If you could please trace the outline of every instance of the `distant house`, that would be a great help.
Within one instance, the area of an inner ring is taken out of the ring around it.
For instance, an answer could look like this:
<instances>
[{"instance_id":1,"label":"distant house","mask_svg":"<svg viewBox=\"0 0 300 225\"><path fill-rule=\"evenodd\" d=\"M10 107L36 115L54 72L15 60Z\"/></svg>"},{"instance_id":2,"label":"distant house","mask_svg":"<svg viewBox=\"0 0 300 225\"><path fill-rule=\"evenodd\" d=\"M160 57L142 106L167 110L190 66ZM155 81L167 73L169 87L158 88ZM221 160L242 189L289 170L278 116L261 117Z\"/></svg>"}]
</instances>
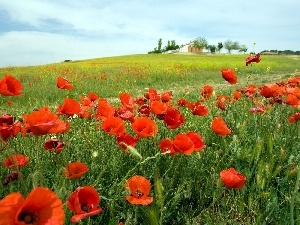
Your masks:
<instances>
[{"instance_id":1,"label":"distant house","mask_svg":"<svg viewBox=\"0 0 300 225\"><path fill-rule=\"evenodd\" d=\"M200 49L193 46L193 42L192 41L188 43L180 46L179 51L181 53L203 53L203 49Z\"/></svg>"}]
</instances>

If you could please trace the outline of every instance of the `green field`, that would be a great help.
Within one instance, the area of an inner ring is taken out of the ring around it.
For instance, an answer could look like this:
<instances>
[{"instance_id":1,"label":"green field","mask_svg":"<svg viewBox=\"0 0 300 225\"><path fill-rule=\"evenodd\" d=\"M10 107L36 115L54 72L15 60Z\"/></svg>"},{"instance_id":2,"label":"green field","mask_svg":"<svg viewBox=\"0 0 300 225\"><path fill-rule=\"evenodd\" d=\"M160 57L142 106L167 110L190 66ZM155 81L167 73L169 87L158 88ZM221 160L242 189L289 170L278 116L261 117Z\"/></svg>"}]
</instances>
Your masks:
<instances>
[{"instance_id":1,"label":"green field","mask_svg":"<svg viewBox=\"0 0 300 225\"><path fill-rule=\"evenodd\" d=\"M37 66L0 68L0 80L8 73L18 79L24 87L21 96L0 96L0 115L11 114L15 120L23 123L23 115L29 114L47 105L54 114L67 97L80 102L80 98L92 92L105 99L117 110L121 106L120 93L128 93L135 99L142 97L148 92L149 88L157 90L158 95L171 90L172 98L168 103L177 109L185 119L184 123L175 129L169 129L159 115L149 114L158 127L158 133L152 137L140 138L131 152L126 152L117 144L115 136L107 133L100 127L104 121L95 118L97 103L90 109L93 118L81 118L77 115L67 116L63 114L58 117L70 123L70 130L62 134L33 135L28 133L9 138L7 143L0 141L0 163L12 154L20 153L29 157L29 163L22 167L7 168L0 164L0 176L3 181L10 172L15 170L22 174L21 178L6 185L0 184L0 199L15 191L27 196L33 188L40 186L52 189L64 203L76 188L88 185L94 187L100 193L102 213L82 220L79 224L118 224L121 220L127 224L160 224L164 225L191 224L300 224L300 199L299 195L300 175L300 122L288 123L289 118L294 114L299 112L299 105L287 104L286 97L292 87L296 94L300 86L300 81L293 85L287 81L300 76L300 56L270 55L261 55L261 62L245 66L246 55L209 55L151 54L147 55L132 55L66 62ZM182 154L170 155L161 151L159 142L167 138L173 139L179 134L184 134L188 131L197 132L203 139L206 147L191 154ZM140 175L148 179L151 184L150 195L154 200L150 205L132 205L125 198L129 192L123 188L127 180L134 175ZM220 171L233 167L247 178L244 188L239 189L226 188L220 178ZM79 179L71 179L64 176L63 171L67 164L75 161L84 162L90 170ZM178 100L183 98L192 103L198 102L208 109L208 115L201 116L193 114L190 108L178 105ZM232 132L226 136L221 136L212 131L211 122L217 117L222 117ZM45 141L55 137L65 143L64 149L58 154L43 149ZM283 94L271 97L261 96L261 90L264 85L277 83ZM238 81L235 85L231 85L221 77L222 68L230 68L235 71ZM68 80L75 87L71 91L59 89L56 85L57 76ZM214 90L212 96L206 99L201 96L201 90L204 85L211 85ZM71 224L70 219L73 214L64 204L65 224ZM128 119L125 123L127 134L136 135ZM250 108L264 108L263 113L251 113ZM242 92L242 98L234 99L233 94L237 90ZM225 110L220 108L220 99L223 95ZM247 91L251 86L256 88L250 97ZM138 113L136 108L133 112L137 119ZM300 103L300 95L295 94Z\"/></svg>"}]
</instances>

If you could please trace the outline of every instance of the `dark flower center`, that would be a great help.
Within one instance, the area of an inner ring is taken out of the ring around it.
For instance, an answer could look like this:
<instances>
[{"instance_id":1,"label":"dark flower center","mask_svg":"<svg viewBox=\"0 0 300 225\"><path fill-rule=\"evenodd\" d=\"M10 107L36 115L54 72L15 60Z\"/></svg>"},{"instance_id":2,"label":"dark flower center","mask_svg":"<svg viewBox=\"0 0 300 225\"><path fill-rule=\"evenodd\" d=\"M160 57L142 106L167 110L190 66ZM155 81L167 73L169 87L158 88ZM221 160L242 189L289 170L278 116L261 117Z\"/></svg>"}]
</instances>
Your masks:
<instances>
[{"instance_id":1,"label":"dark flower center","mask_svg":"<svg viewBox=\"0 0 300 225\"><path fill-rule=\"evenodd\" d=\"M137 189L135 192L135 193L138 197L139 199L142 195L143 197L143 194L141 190Z\"/></svg>"},{"instance_id":2,"label":"dark flower center","mask_svg":"<svg viewBox=\"0 0 300 225\"><path fill-rule=\"evenodd\" d=\"M93 207L91 206L93 205L84 205L80 208L85 212L90 212Z\"/></svg>"},{"instance_id":3,"label":"dark flower center","mask_svg":"<svg viewBox=\"0 0 300 225\"><path fill-rule=\"evenodd\" d=\"M23 211L19 214L18 218L18 222L19 221L25 222L25 224L37 224L37 218L38 220L36 213L35 213L31 211Z\"/></svg>"}]
</instances>

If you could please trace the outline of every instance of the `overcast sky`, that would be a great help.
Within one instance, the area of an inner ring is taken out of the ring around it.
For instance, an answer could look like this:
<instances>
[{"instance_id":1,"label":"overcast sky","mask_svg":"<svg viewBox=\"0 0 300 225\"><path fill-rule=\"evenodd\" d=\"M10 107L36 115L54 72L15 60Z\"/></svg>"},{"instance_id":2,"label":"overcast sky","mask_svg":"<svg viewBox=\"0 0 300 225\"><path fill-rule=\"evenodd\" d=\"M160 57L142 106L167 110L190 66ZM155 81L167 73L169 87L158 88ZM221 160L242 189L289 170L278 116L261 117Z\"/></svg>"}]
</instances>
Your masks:
<instances>
[{"instance_id":1,"label":"overcast sky","mask_svg":"<svg viewBox=\"0 0 300 225\"><path fill-rule=\"evenodd\" d=\"M219 0L118 0L111 1L104 0L0 0L0 67L23 65L37 65L63 61L67 59L73 60L133 54L145 54L157 47L158 38L162 38L162 47L166 46L168 40L175 40L178 45L185 44L198 37L203 37L212 45L228 40L237 41L248 46L249 51L253 50L253 45L255 41L255 52L274 49L281 50L300 50L300 0L269 0L251 1L231 0L227 1Z\"/></svg>"}]
</instances>

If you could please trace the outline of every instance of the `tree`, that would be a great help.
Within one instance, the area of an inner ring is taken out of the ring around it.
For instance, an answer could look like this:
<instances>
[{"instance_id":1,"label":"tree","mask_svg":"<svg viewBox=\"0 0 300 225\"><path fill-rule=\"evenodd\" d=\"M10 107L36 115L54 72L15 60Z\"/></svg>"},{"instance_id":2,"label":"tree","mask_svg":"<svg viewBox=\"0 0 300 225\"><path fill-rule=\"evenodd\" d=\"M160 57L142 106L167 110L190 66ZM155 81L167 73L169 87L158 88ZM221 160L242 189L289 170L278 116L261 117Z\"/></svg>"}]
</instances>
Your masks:
<instances>
[{"instance_id":1,"label":"tree","mask_svg":"<svg viewBox=\"0 0 300 225\"><path fill-rule=\"evenodd\" d=\"M217 48L217 49L220 54L221 48L222 50L223 46L222 42L219 42Z\"/></svg>"},{"instance_id":2,"label":"tree","mask_svg":"<svg viewBox=\"0 0 300 225\"><path fill-rule=\"evenodd\" d=\"M245 54L247 52L248 48L246 45L241 45L239 51L239 52L243 52Z\"/></svg>"},{"instance_id":3,"label":"tree","mask_svg":"<svg viewBox=\"0 0 300 225\"><path fill-rule=\"evenodd\" d=\"M208 44L207 40L203 37L200 37L196 38L193 42L193 46L197 48L202 49L207 48Z\"/></svg>"},{"instance_id":4,"label":"tree","mask_svg":"<svg viewBox=\"0 0 300 225\"><path fill-rule=\"evenodd\" d=\"M234 50L239 50L240 48L239 42L236 41L234 42L230 40L228 40L224 42L224 46L226 50L227 49L229 54L231 54L231 51Z\"/></svg>"},{"instance_id":5,"label":"tree","mask_svg":"<svg viewBox=\"0 0 300 225\"><path fill-rule=\"evenodd\" d=\"M207 48L211 53L215 53L216 51L216 46L214 45L208 45Z\"/></svg>"},{"instance_id":6,"label":"tree","mask_svg":"<svg viewBox=\"0 0 300 225\"><path fill-rule=\"evenodd\" d=\"M161 51L162 42L162 38L161 37L158 41L158 49L157 50Z\"/></svg>"}]
</instances>

